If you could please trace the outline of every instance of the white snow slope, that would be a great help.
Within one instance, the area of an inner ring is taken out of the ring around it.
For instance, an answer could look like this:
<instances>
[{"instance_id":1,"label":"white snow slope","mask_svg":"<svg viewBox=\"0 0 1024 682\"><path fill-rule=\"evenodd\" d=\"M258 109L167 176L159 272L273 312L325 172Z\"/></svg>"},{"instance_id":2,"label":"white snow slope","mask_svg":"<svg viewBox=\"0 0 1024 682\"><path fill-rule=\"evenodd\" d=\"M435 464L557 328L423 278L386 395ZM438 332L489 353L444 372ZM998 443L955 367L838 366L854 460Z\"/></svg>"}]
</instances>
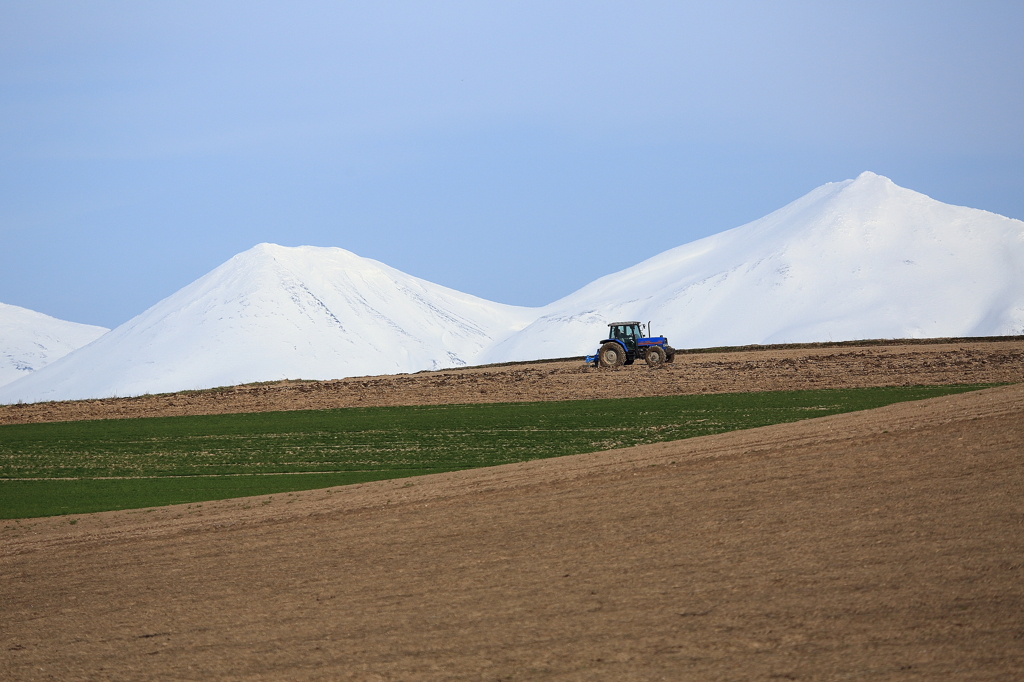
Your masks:
<instances>
[{"instance_id":1,"label":"white snow slope","mask_svg":"<svg viewBox=\"0 0 1024 682\"><path fill-rule=\"evenodd\" d=\"M523 327L537 315L535 310L494 303L436 285L338 248L294 247L261 244L232 259L91 344L33 374L0 389L0 403L128 396L290 378L318 379L398 373L461 365L473 360L485 346Z\"/></svg>"},{"instance_id":2,"label":"white snow slope","mask_svg":"<svg viewBox=\"0 0 1024 682\"><path fill-rule=\"evenodd\" d=\"M0 386L8 384L33 372L87 344L109 331L104 327L82 324L61 320L21 307L0 303Z\"/></svg>"},{"instance_id":3,"label":"white snow slope","mask_svg":"<svg viewBox=\"0 0 1024 682\"><path fill-rule=\"evenodd\" d=\"M542 309L504 306L438 286L337 248L258 246L243 253L94 342L0 389L0 403L135 395L286 378L320 379L407 372L466 364L572 356L593 352L611 320L647 320L677 348L850 339L1024 334L1024 222L978 210L943 204L869 172L853 180L825 185L781 209L752 223L666 251L633 267L602 278Z\"/></svg>"},{"instance_id":4,"label":"white snow slope","mask_svg":"<svg viewBox=\"0 0 1024 682\"><path fill-rule=\"evenodd\" d=\"M1024 334L1024 222L975 209L947 205L898 186L886 178L866 171L854 180L827 184L757 221L669 250L620 272L603 277L543 309L536 322L487 350L477 361L485 362L562 357L594 352L607 322L622 320L652 321L653 333L668 335L670 345L680 348L858 339L1006 335Z\"/></svg>"}]
</instances>

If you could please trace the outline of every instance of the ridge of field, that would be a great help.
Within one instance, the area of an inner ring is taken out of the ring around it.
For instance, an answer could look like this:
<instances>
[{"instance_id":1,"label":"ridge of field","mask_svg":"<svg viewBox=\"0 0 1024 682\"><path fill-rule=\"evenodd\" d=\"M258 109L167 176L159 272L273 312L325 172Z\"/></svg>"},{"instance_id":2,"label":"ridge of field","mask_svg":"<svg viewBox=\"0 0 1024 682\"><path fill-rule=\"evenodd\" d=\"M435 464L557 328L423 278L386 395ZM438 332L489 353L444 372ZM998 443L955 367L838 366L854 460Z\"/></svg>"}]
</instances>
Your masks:
<instances>
[{"instance_id":1,"label":"ridge of field","mask_svg":"<svg viewBox=\"0 0 1024 682\"><path fill-rule=\"evenodd\" d=\"M1024 609L1022 493L1024 483L1024 385L1019 384L785 424L624 449L420 477L278 496L0 523L0 600L6 617L0 620L0 667L12 679L396 680L734 680L739 679L1010 680L1024 677Z\"/></svg>"},{"instance_id":2,"label":"ridge of field","mask_svg":"<svg viewBox=\"0 0 1024 682\"><path fill-rule=\"evenodd\" d=\"M125 509L303 489L490 466L668 441L872 408L893 403L977 390L983 385L927 387L893 387L811 391L701 395L529 403L412 406L9 425L0 426L0 518L17 518Z\"/></svg>"},{"instance_id":3,"label":"ridge of field","mask_svg":"<svg viewBox=\"0 0 1024 682\"><path fill-rule=\"evenodd\" d=\"M653 371L642 363L611 370L588 367L578 360L508 364L385 376L351 378L327 381L287 381L126 398L0 405L0 424L259 412L351 407L540 401L862 387L876 386L1013 383L1024 381L1024 336L1007 339L973 339L934 343L916 340L886 342L868 341L862 346L839 344L749 350L745 348L677 355L675 361Z\"/></svg>"}]
</instances>

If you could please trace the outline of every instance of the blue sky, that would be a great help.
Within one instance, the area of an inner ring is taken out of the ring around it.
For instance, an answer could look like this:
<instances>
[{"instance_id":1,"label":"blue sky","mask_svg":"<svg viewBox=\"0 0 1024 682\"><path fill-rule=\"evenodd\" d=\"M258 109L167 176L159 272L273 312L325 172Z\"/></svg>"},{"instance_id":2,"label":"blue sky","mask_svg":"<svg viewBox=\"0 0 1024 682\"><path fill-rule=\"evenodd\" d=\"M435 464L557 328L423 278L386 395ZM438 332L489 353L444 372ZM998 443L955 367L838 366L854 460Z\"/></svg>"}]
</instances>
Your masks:
<instances>
[{"instance_id":1,"label":"blue sky","mask_svg":"<svg viewBox=\"0 0 1024 682\"><path fill-rule=\"evenodd\" d=\"M443 285L506 303L539 306L669 248L754 220L820 185L871 170L940 200L1024 219L1024 3L1016 2L372 2L174 2L0 2L0 300L78 322L117 326L239 252L263 241L341 247Z\"/></svg>"}]
</instances>

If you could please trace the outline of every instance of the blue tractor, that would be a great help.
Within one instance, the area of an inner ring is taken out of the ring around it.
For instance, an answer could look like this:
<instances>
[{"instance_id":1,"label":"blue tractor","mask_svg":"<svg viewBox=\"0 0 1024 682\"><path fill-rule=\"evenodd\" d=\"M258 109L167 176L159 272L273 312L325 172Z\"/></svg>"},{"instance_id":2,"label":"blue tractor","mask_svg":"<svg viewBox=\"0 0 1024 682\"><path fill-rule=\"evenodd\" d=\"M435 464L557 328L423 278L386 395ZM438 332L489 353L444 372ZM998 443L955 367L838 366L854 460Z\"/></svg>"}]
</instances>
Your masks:
<instances>
[{"instance_id":1,"label":"blue tractor","mask_svg":"<svg viewBox=\"0 0 1024 682\"><path fill-rule=\"evenodd\" d=\"M616 367L633 364L636 359L643 359L651 367L658 367L667 362L673 362L676 350L667 344L667 337L642 336L644 325L636 321L610 322L608 338L601 341L601 345L596 354L585 358L586 362L597 367ZM649 334L650 323L645 326Z\"/></svg>"}]
</instances>

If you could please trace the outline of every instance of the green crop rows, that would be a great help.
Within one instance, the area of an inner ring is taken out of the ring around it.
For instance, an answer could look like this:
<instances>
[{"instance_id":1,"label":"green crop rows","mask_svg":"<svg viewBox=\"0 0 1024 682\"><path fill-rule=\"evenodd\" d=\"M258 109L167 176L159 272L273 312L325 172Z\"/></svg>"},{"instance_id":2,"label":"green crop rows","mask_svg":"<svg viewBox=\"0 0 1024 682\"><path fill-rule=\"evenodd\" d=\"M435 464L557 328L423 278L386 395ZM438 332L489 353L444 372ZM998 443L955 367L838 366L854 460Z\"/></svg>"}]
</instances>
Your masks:
<instances>
[{"instance_id":1,"label":"green crop rows","mask_svg":"<svg viewBox=\"0 0 1024 682\"><path fill-rule=\"evenodd\" d=\"M17 518L141 507L289 491L531 460L711 434L845 412L978 389L980 385L903 387L550 402L372 408L52 423L0 426L0 518Z\"/></svg>"}]
</instances>

